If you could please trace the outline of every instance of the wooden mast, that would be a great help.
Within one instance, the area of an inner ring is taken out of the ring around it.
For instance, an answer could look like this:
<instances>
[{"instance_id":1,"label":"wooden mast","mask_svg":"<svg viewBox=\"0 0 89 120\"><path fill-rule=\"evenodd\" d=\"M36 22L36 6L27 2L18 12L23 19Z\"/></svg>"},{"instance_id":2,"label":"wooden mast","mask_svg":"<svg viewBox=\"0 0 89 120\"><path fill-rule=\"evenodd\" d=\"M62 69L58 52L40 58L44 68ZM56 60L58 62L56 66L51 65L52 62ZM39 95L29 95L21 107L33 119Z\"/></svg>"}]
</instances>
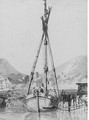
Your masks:
<instances>
[{"instance_id":1,"label":"wooden mast","mask_svg":"<svg viewBox=\"0 0 89 120\"><path fill-rule=\"evenodd\" d=\"M47 6L46 0L43 1L45 1L44 4L44 14L42 22L44 22L43 25L43 31L45 36L44 40L45 54L45 61L44 70L46 83L46 94L47 92L47 86L48 78L47 77L48 69L47 56L47 44L48 46L47 39L47 32L48 26L47 25L48 21L47 23L48 19Z\"/></svg>"}]
</instances>

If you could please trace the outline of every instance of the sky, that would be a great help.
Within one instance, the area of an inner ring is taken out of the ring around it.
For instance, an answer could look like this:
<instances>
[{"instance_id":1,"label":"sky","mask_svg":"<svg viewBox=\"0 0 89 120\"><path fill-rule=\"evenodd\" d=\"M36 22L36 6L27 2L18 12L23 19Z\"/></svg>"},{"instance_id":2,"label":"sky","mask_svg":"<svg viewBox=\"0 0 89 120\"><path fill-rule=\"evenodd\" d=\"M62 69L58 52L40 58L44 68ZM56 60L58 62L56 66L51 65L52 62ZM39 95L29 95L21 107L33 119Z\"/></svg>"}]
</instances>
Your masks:
<instances>
[{"instance_id":1,"label":"sky","mask_svg":"<svg viewBox=\"0 0 89 120\"><path fill-rule=\"evenodd\" d=\"M30 74L31 70L37 51L41 39L42 33L42 25L40 17L43 15L43 0L0 0L0 58L4 58L14 67L20 72L28 74ZM52 6L52 9L49 21L49 25L48 32L51 46L54 60L55 67L56 67L66 62L72 58L74 58L78 56L85 55L87 54L87 0L48 0L49 7L50 6ZM43 45L41 51L37 66L37 71L43 72L42 71L42 70L44 63L44 47ZM49 67L50 65L50 59L48 54L49 61L48 59Z\"/></svg>"}]
</instances>

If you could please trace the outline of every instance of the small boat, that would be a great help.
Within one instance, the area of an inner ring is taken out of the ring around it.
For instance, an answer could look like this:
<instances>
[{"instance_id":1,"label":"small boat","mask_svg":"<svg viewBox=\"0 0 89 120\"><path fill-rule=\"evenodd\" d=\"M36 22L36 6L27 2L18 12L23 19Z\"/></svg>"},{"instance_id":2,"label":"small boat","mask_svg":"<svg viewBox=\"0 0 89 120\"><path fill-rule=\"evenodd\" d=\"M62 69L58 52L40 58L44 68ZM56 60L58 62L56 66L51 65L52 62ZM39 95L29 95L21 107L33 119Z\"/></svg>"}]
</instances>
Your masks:
<instances>
[{"instance_id":1,"label":"small boat","mask_svg":"<svg viewBox=\"0 0 89 120\"><path fill-rule=\"evenodd\" d=\"M22 101L17 98L13 97L8 97L10 98L6 99L6 110L5 108L6 112L24 112L28 110L25 108L27 108L24 102Z\"/></svg>"},{"instance_id":2,"label":"small boat","mask_svg":"<svg viewBox=\"0 0 89 120\"><path fill-rule=\"evenodd\" d=\"M59 92L58 94L58 85L57 81L56 72L55 70L53 58L50 44L48 33L48 23L51 10L51 9L49 6L47 9L47 2L48 1L44 0L44 14L41 18L42 22L43 33L39 47L37 53L32 69L30 76L29 84L28 87L28 91L26 99L26 104L29 110L30 112L30 110L35 111L40 111L53 110L51 109L55 108L55 107L54 103L53 106L51 100L52 96L49 95L48 88L48 66L47 55L47 51L48 49L46 48L49 48L49 52L51 60L52 68L52 70L55 82L55 97L56 95L58 99ZM33 94L29 94L32 92L30 90L31 86L34 76L34 74L35 70L39 55L41 49L42 43L44 44L45 52L44 72L45 83L44 90L44 94L40 94L39 90L37 90L37 92L35 96Z\"/></svg>"}]
</instances>

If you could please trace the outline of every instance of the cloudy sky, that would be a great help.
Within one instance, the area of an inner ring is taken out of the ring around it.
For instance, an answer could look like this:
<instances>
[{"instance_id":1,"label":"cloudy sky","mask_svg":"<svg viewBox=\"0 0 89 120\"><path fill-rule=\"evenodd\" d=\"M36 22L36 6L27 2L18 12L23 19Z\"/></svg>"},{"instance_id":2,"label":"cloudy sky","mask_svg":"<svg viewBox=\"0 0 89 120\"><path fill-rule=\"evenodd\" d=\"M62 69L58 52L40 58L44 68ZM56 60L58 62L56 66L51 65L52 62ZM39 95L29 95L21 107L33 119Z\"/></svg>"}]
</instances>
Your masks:
<instances>
[{"instance_id":1,"label":"cloudy sky","mask_svg":"<svg viewBox=\"0 0 89 120\"><path fill-rule=\"evenodd\" d=\"M42 27L40 17L42 16L43 12L43 1L41 0L0 0L0 58L4 58L13 66L19 71L25 73L29 74L39 45L42 34ZM87 14L86 8L87 0L48 0L48 4L52 6L52 10L49 22L49 36L53 54L55 66L58 66L63 63L71 59L81 55L86 55L87 49L87 30L86 32L87 27L86 22L87 18L86 14ZM42 49L38 63L38 70L41 70L40 69L44 63L44 48L42 45Z\"/></svg>"}]
</instances>

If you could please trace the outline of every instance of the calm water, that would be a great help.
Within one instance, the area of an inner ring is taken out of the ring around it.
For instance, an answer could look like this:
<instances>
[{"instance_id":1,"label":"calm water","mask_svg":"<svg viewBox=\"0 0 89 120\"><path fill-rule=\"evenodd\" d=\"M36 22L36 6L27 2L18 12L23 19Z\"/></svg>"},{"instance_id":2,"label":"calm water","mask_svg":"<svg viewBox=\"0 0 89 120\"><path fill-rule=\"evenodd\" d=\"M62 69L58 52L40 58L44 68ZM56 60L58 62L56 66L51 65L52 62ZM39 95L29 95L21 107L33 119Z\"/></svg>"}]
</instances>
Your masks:
<instances>
[{"instance_id":1,"label":"calm water","mask_svg":"<svg viewBox=\"0 0 89 120\"><path fill-rule=\"evenodd\" d=\"M6 111L5 109L1 109L0 112L0 120L87 120L87 111L86 107L81 107L83 108L73 111L70 112L70 113L66 111L62 111L56 110L58 111L48 112L40 113L40 115L39 115L36 113L21 112L20 114L20 112L16 113L11 111Z\"/></svg>"}]
</instances>

